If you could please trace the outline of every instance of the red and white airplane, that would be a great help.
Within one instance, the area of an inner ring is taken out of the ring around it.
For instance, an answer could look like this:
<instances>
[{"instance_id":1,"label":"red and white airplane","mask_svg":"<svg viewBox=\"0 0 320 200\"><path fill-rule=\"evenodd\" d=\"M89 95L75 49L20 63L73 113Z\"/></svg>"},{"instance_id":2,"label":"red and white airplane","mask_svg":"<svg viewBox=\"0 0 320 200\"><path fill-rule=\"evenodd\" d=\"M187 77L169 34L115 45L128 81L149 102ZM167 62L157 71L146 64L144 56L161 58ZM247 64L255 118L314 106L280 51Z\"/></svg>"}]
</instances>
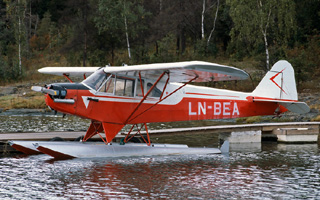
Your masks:
<instances>
[{"instance_id":1,"label":"red and white airplane","mask_svg":"<svg viewBox=\"0 0 320 200\"><path fill-rule=\"evenodd\" d=\"M32 90L46 93L46 103L52 110L81 117L91 119L91 123L83 139L85 142L98 133L105 144L110 144L114 138L125 125L129 124L133 126L123 142L127 142L134 127L138 127L138 134L143 127L148 135L145 141L147 146L152 146L150 140L146 123L196 120L219 119L245 117L263 115L278 115L288 110L301 114L309 112L309 108L306 103L298 101L294 72L293 68L289 62L282 60L277 62L265 76L252 93L240 92L192 85L188 83L198 82L237 80L247 79L248 75L245 71L232 67L213 63L198 61L138 65L113 67L46 67L39 70L40 73L65 76L71 83L54 83L44 87L34 86ZM71 157L79 157L94 148L90 147L75 154L76 149L65 141L63 148L55 146L36 144L36 148L42 152L58 158L67 155ZM71 78L76 76L83 76L84 80L80 83L73 83ZM103 131L106 137L100 136Z\"/></svg>"}]
</instances>

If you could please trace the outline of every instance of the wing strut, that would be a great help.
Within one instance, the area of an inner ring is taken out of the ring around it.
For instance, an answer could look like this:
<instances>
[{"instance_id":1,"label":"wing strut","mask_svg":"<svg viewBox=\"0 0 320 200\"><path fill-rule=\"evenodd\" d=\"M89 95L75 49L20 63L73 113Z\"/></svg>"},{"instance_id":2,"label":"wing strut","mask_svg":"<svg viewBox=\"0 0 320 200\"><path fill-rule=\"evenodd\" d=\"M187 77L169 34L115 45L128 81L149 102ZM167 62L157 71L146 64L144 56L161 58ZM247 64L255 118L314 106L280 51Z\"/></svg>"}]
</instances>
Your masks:
<instances>
[{"instance_id":1,"label":"wing strut","mask_svg":"<svg viewBox=\"0 0 320 200\"><path fill-rule=\"evenodd\" d=\"M83 141L86 141L95 135L103 131L103 127L101 122L97 121L92 121L83 139Z\"/></svg>"},{"instance_id":2,"label":"wing strut","mask_svg":"<svg viewBox=\"0 0 320 200\"><path fill-rule=\"evenodd\" d=\"M165 71L159 76L159 77L149 90L143 97L139 103L132 112L124 123L125 124L127 124L130 120L130 119L133 115L139 108L141 105L145 100L149 94L150 94L153 89L158 83L165 74L169 72ZM139 76L140 80L141 83L141 76Z\"/></svg>"},{"instance_id":3,"label":"wing strut","mask_svg":"<svg viewBox=\"0 0 320 200\"><path fill-rule=\"evenodd\" d=\"M130 117L126 120L126 124L127 123L135 119L152 108L157 105L164 100L170 96L178 91L185 86L198 78L198 76L195 76L194 78L185 83L175 90L171 92L171 93L164 97L165 98L160 98L159 101L152 105L148 108L143 111L137 115L135 117L131 118L136 111L137 111L141 104L145 99L142 99L138 106L136 108L131 114ZM168 83L169 75L165 86L164 85L164 89ZM147 94L146 96L147 96L152 88L151 87ZM153 87L155 85L154 83ZM162 95L160 96L162 97ZM164 90L163 91L164 93Z\"/></svg>"},{"instance_id":4,"label":"wing strut","mask_svg":"<svg viewBox=\"0 0 320 200\"><path fill-rule=\"evenodd\" d=\"M63 72L63 76L68 79L72 84L73 82L69 77L69 75L68 75L64 73Z\"/></svg>"},{"instance_id":5,"label":"wing strut","mask_svg":"<svg viewBox=\"0 0 320 200\"><path fill-rule=\"evenodd\" d=\"M125 137L123 142L126 143L138 134L139 134L145 143L149 146L151 145L151 142L148 130L146 123L142 123L144 124L141 124L140 129L137 124L133 124L130 130L127 134L126 137ZM141 130L144 126L147 134L147 141L143 136L142 137ZM136 125L137 130L138 131L134 134L130 136L130 135L133 130L133 129Z\"/></svg>"}]
</instances>

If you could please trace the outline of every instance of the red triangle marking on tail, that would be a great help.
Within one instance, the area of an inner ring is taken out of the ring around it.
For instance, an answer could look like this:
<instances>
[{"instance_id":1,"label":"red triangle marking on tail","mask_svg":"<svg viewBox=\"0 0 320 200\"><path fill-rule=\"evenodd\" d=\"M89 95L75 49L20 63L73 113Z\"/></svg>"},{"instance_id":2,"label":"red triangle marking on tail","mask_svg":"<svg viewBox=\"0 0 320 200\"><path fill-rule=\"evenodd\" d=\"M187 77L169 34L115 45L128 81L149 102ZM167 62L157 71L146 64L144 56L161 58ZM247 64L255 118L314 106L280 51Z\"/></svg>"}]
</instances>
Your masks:
<instances>
[{"instance_id":1,"label":"red triangle marking on tail","mask_svg":"<svg viewBox=\"0 0 320 200\"><path fill-rule=\"evenodd\" d=\"M279 72L275 75L270 78L271 81L278 87L286 94L287 94L283 89L283 88L276 83L274 79L287 68L284 68L283 70Z\"/></svg>"}]
</instances>

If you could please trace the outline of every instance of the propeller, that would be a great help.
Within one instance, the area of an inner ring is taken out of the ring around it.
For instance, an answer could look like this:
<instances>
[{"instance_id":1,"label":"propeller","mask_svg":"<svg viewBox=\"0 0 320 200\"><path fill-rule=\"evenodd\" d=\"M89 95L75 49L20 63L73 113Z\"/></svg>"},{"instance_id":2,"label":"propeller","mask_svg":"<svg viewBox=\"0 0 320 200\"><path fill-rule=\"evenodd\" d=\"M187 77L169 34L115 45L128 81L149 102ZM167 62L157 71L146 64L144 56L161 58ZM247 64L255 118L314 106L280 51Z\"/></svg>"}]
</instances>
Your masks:
<instances>
[{"instance_id":1,"label":"propeller","mask_svg":"<svg viewBox=\"0 0 320 200\"><path fill-rule=\"evenodd\" d=\"M38 86L33 86L32 85L31 90L38 92L40 92L54 96L59 95L59 91L51 89L48 89L44 87Z\"/></svg>"}]
</instances>

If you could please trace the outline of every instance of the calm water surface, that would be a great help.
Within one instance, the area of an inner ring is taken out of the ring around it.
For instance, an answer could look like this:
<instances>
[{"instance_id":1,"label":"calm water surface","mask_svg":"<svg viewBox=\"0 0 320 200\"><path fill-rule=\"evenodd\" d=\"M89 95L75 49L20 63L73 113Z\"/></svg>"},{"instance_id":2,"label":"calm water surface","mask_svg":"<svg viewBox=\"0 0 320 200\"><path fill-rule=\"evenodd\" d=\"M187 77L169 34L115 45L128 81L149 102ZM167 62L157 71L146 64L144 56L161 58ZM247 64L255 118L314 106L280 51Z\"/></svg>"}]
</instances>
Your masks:
<instances>
[{"instance_id":1,"label":"calm water surface","mask_svg":"<svg viewBox=\"0 0 320 200\"><path fill-rule=\"evenodd\" d=\"M234 151L226 155L186 156L172 156L138 157L110 159L77 159L58 161L51 160L49 156L42 155L23 157L6 157L0 158L0 199L101 199L110 198L133 199L228 199L320 199L320 158L318 145L278 145L274 143L264 143L260 149L248 147L248 151Z\"/></svg>"},{"instance_id":2,"label":"calm water surface","mask_svg":"<svg viewBox=\"0 0 320 200\"><path fill-rule=\"evenodd\" d=\"M57 161L45 155L29 156L15 155L7 157L0 157L0 199L291 199L320 199L320 157L318 144L303 144L289 145L272 143L232 145L229 155L183 156L128 157L107 159L77 159ZM53 116L0 116L0 127L2 132L10 132L10 130L33 131L37 130L41 131L77 129L84 130L88 127L88 121L70 117L64 118ZM157 142L186 143L193 146L218 146L218 135L204 135L198 136L168 137L164 140L160 138ZM155 124L155 128L179 126L175 124ZM197 126L191 123L190 126ZM211 124L212 122L202 122ZM73 129L72 124L76 124Z\"/></svg>"}]
</instances>

